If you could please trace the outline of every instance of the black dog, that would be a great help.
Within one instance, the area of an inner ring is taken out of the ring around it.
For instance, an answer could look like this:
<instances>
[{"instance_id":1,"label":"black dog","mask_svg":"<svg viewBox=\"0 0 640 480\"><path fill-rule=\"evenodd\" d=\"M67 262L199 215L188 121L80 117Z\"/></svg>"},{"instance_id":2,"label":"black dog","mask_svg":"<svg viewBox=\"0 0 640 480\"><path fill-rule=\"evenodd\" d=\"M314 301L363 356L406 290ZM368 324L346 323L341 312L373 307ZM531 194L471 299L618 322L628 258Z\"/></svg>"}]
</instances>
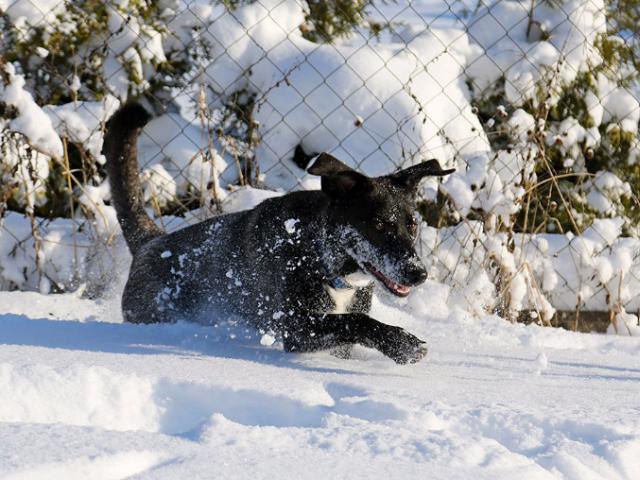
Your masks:
<instances>
[{"instance_id":1,"label":"black dog","mask_svg":"<svg viewBox=\"0 0 640 480\"><path fill-rule=\"evenodd\" d=\"M396 296L408 296L411 287L424 282L428 275L413 246L417 231L414 209L417 186L422 177L452 173L432 160L383 177L370 178L353 170L328 154L318 154L307 169L309 173L321 176L321 191L301 191L266 200L251 210L216 217L167 235L151 219L144 210L138 171L136 143L141 127L148 121L148 114L139 104L124 105L113 117L105 141L105 150L112 200L133 260L122 300L125 321L140 323L169 322L180 320L208 322L231 315L239 315L259 327L281 333L286 351L305 352L358 343L378 350L398 363L416 362L427 354L424 342L400 328L382 323L369 317L374 277Z\"/></svg>"}]
</instances>

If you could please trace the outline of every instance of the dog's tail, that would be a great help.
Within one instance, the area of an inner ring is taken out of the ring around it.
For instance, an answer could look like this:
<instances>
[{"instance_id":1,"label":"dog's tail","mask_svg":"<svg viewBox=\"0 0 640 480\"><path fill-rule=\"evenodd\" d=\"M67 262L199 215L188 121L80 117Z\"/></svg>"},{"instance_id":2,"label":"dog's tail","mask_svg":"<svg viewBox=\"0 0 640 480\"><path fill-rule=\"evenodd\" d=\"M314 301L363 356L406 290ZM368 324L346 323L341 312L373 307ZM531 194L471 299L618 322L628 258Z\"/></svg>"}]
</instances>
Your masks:
<instances>
[{"instance_id":1,"label":"dog's tail","mask_svg":"<svg viewBox=\"0 0 640 480\"><path fill-rule=\"evenodd\" d=\"M148 121L151 115L138 103L127 103L118 110L110 120L108 130L105 138L103 150L107 159L106 168L109 178L111 193L111 202L115 207L118 219L126 241L133 255L145 242L164 233L156 224L144 210L144 202L138 169L137 156L137 140L142 128Z\"/></svg>"}]
</instances>

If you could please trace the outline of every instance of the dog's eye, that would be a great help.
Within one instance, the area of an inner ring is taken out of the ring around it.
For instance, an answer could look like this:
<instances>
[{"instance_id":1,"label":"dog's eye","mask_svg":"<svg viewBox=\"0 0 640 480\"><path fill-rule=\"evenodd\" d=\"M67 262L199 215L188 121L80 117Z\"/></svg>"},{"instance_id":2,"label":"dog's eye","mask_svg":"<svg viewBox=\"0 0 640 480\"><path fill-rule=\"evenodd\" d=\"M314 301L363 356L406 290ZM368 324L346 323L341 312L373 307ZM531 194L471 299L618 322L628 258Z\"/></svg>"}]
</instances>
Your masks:
<instances>
[{"instance_id":1,"label":"dog's eye","mask_svg":"<svg viewBox=\"0 0 640 480\"><path fill-rule=\"evenodd\" d=\"M379 221L377 221L376 223L375 221L374 228L378 231L384 231L385 229L385 225L383 222Z\"/></svg>"}]
</instances>

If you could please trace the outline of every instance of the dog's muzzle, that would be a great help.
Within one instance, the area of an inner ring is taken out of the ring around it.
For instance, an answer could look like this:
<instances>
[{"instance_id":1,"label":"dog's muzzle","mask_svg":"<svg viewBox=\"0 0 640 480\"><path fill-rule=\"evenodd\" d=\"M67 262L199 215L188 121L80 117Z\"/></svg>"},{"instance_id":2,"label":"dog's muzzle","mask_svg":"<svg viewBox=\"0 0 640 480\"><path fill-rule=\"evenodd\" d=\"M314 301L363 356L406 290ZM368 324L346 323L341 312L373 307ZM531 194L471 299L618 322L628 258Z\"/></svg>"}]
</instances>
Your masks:
<instances>
[{"instance_id":1,"label":"dog's muzzle","mask_svg":"<svg viewBox=\"0 0 640 480\"><path fill-rule=\"evenodd\" d=\"M366 269L375 277L393 294L400 297L406 297L411 292L411 287L423 283L427 278L427 274L426 269L420 268L417 264L407 268L404 273L405 283L399 283L389 278L369 263L365 263Z\"/></svg>"}]
</instances>

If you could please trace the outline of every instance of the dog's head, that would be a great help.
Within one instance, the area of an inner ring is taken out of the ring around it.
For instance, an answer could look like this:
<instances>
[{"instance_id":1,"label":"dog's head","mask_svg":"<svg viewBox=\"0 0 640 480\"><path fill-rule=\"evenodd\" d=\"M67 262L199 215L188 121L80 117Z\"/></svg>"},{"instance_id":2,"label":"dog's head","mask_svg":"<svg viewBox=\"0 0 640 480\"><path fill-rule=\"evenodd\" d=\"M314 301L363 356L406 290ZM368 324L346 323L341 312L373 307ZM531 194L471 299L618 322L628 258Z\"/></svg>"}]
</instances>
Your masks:
<instances>
[{"instance_id":1,"label":"dog's head","mask_svg":"<svg viewBox=\"0 0 640 480\"><path fill-rule=\"evenodd\" d=\"M427 176L443 176L455 171L442 169L436 160L430 160L389 175L372 178L355 171L331 155L323 153L315 158L307 169L309 173L321 176L321 189L330 199L332 215L336 222L341 247L361 269L367 271L382 283L389 291L398 296L407 296L412 286L422 283L427 277L427 272L414 247L419 225L415 216L415 200L420 180Z\"/></svg>"}]
</instances>

